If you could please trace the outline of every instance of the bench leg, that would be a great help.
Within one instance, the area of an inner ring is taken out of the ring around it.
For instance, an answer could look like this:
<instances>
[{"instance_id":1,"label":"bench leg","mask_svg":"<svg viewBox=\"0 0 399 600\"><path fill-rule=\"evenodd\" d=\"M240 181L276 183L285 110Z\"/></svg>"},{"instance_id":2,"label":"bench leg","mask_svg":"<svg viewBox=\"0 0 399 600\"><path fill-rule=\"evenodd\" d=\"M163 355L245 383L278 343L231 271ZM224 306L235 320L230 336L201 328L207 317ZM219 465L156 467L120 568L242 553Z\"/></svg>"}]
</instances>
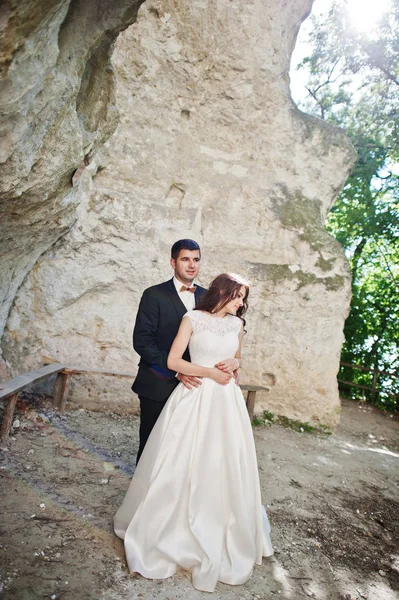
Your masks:
<instances>
[{"instance_id":1,"label":"bench leg","mask_svg":"<svg viewBox=\"0 0 399 600\"><path fill-rule=\"evenodd\" d=\"M55 407L62 412L63 412L65 408L66 400L69 388L70 376L62 372L57 374L56 381L55 381L53 398Z\"/></svg>"},{"instance_id":2,"label":"bench leg","mask_svg":"<svg viewBox=\"0 0 399 600\"><path fill-rule=\"evenodd\" d=\"M247 408L250 420L252 421L254 415L255 405L256 395L256 391L248 391L246 403Z\"/></svg>"},{"instance_id":3,"label":"bench leg","mask_svg":"<svg viewBox=\"0 0 399 600\"><path fill-rule=\"evenodd\" d=\"M1 433L1 441L4 442L7 440L9 433L13 420L14 413L15 407L18 397L18 393L15 393L9 398L3 420L2 424Z\"/></svg>"}]
</instances>

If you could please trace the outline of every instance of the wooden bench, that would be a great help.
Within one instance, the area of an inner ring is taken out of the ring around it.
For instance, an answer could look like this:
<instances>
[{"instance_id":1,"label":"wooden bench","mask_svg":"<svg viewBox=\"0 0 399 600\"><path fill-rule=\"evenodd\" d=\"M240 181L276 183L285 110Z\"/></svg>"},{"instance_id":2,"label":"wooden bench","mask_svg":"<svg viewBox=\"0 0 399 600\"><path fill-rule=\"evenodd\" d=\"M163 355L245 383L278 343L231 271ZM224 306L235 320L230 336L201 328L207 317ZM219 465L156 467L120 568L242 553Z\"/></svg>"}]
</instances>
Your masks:
<instances>
[{"instance_id":1,"label":"wooden bench","mask_svg":"<svg viewBox=\"0 0 399 600\"><path fill-rule=\"evenodd\" d=\"M84 374L99 374L107 376L126 377L131 379L135 378L136 374L119 372L113 372L94 369L87 369L76 367L67 367L63 370L66 376ZM254 415L255 404L256 400L256 393L259 391L269 391L269 388L261 386L251 385L240 385L241 391L248 391L247 395L246 404L251 421ZM64 398L58 407L60 410L64 410L65 406L65 400Z\"/></svg>"},{"instance_id":2,"label":"wooden bench","mask_svg":"<svg viewBox=\"0 0 399 600\"><path fill-rule=\"evenodd\" d=\"M54 390L54 400L56 403L63 389L64 377L63 371L66 365L55 363L24 374L0 384L0 400L8 400L2 424L0 437L2 442L7 439L12 422L16 403L20 392L27 387L52 375L57 374Z\"/></svg>"},{"instance_id":3,"label":"wooden bench","mask_svg":"<svg viewBox=\"0 0 399 600\"><path fill-rule=\"evenodd\" d=\"M251 422L254 416L255 405L256 399L256 393L259 391L269 391L269 388L261 386L249 385L240 385L241 391L247 391L246 404L249 415Z\"/></svg>"},{"instance_id":4,"label":"wooden bench","mask_svg":"<svg viewBox=\"0 0 399 600\"><path fill-rule=\"evenodd\" d=\"M24 374L0 384L0 400L8 400L8 402L2 424L0 438L3 443L7 438L12 424L15 407L20 390L21 391L30 385L38 382L52 375L57 374L54 386L53 398L55 407L62 412L65 410L67 396L69 388L70 379L71 375L90 374L134 379L137 374L126 372L117 372L68 366L58 363L47 365L37 370ZM257 391L269 391L266 387L251 385L240 385L241 391L247 391L246 405L251 421L254 415L254 411Z\"/></svg>"}]
</instances>

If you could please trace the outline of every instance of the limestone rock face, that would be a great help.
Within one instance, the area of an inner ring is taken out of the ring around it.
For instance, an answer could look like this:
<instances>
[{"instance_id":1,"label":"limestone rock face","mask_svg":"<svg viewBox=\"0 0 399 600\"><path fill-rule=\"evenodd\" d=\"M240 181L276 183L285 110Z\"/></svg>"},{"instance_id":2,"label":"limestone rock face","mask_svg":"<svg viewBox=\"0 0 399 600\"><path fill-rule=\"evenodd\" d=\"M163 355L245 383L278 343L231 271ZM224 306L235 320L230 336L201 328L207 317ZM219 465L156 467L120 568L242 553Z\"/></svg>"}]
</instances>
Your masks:
<instances>
[{"instance_id":1,"label":"limestone rock face","mask_svg":"<svg viewBox=\"0 0 399 600\"><path fill-rule=\"evenodd\" d=\"M114 41L119 32L135 20L138 8L142 0L113 0L111 9L109 0L5 0L0 9L1 30L0 45L0 124L2 141L0 151L0 338L12 302L21 283L40 255L68 230L74 221L76 208L80 201L80 190L71 186L72 175L85 158L87 163L96 149L116 130L117 116L114 94L114 77L110 61Z\"/></svg>"},{"instance_id":2,"label":"limestone rock face","mask_svg":"<svg viewBox=\"0 0 399 600\"><path fill-rule=\"evenodd\" d=\"M131 334L142 289L173 276L169 263L170 245L179 238L192 237L202 245L203 259L200 283L206 286L214 276L224 271L237 272L249 279L252 285L243 352L244 359L241 381L266 386L270 390L261 395L257 407L303 420L335 425L340 415L336 375L350 295L350 274L341 247L323 230L323 222L354 161L354 153L343 133L298 111L290 98L288 73L290 58L301 21L310 10L311 0L244 2L237 0L148 0L141 8L137 22L119 36L112 59L116 75L116 99L121 121L111 139L98 151L79 181L80 204L75 210L76 222L70 231L44 252L18 292L7 325L3 342L5 356L17 371L30 369L49 359L82 366L135 372L138 361L131 348ZM128 381L75 378L70 399L89 405L105 401L130 406L134 404ZM86 85L77 106L102 93ZM96 135L95 114L85 117L86 128Z\"/></svg>"}]
</instances>

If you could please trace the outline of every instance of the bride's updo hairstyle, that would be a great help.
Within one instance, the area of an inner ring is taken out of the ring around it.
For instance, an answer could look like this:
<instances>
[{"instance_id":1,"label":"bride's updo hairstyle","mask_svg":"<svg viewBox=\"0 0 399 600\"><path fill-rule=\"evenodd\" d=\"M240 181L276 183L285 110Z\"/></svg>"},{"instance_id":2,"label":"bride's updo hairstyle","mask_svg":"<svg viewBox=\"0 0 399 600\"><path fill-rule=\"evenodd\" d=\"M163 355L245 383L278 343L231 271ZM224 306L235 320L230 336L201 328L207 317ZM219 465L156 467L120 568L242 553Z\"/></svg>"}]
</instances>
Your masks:
<instances>
[{"instance_id":1,"label":"bride's updo hairstyle","mask_svg":"<svg viewBox=\"0 0 399 600\"><path fill-rule=\"evenodd\" d=\"M243 322L245 327L245 321L243 317L248 307L249 283L239 275L224 273L217 276L212 282L207 292L202 298L196 309L211 313L215 313L221 310L228 303L236 297L242 286L245 286L245 294L243 300L243 306L239 307L236 314Z\"/></svg>"}]
</instances>

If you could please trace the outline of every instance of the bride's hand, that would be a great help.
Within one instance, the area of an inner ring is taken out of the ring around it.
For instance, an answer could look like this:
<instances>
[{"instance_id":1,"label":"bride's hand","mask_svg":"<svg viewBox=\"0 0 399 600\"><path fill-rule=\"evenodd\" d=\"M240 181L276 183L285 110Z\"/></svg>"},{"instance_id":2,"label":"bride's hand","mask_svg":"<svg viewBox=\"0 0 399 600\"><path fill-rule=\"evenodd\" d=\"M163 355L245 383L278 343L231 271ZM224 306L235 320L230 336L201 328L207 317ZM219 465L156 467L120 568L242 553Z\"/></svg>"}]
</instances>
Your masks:
<instances>
[{"instance_id":1,"label":"bride's hand","mask_svg":"<svg viewBox=\"0 0 399 600\"><path fill-rule=\"evenodd\" d=\"M233 357L235 358L229 358L219 362L214 366L218 369L231 374L232 373L237 370L239 366L239 362L237 358Z\"/></svg>"},{"instance_id":2,"label":"bride's hand","mask_svg":"<svg viewBox=\"0 0 399 600\"><path fill-rule=\"evenodd\" d=\"M212 368L211 368L209 373L209 377L219 384L224 385L228 384L232 377L232 375L219 369L215 367L214 367Z\"/></svg>"}]
</instances>

